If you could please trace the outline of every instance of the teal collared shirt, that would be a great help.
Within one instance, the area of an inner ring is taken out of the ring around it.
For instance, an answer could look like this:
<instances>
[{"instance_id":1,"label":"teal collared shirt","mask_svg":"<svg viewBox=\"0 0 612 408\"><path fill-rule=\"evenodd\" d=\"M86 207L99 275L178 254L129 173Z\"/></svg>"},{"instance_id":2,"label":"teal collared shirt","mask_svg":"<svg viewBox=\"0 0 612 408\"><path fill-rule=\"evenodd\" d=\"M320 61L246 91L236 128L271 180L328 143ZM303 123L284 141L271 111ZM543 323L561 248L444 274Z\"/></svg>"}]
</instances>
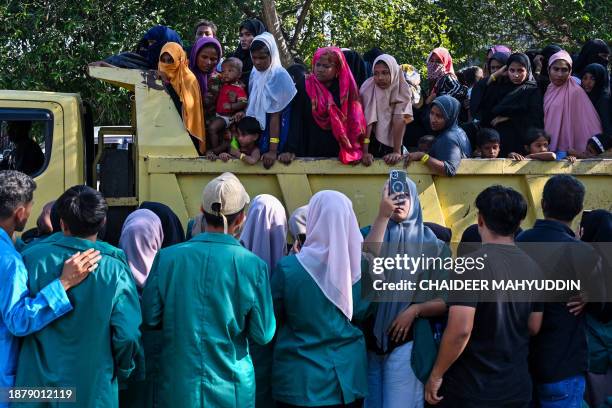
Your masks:
<instances>
[{"instance_id":1,"label":"teal collared shirt","mask_svg":"<svg viewBox=\"0 0 612 408\"><path fill-rule=\"evenodd\" d=\"M264 345L272 340L276 329L267 266L265 262L240 245L239 241L228 235L217 233L203 233L194 237L189 241L163 249L157 255L143 291L143 312L144 324L149 327L162 326L164 348L160 357L160 402L162 406L247 408L255 405L255 377L249 350L249 341Z\"/></svg>"},{"instance_id":2,"label":"teal collared shirt","mask_svg":"<svg viewBox=\"0 0 612 408\"><path fill-rule=\"evenodd\" d=\"M367 358L365 341L362 333L322 292L315 281L299 262L293 254L280 260L272 276L272 287L275 310L279 324L275 345L272 380L272 391L275 400L298 406L312 406L348 404L367 395ZM370 304L361 298L361 281L353 284L353 321L359 321L366 317Z\"/></svg>"},{"instance_id":3,"label":"teal collared shirt","mask_svg":"<svg viewBox=\"0 0 612 408\"><path fill-rule=\"evenodd\" d=\"M24 251L23 258L29 273L28 282L32 295L36 295L61 274L64 262L76 252L93 248L99 250L102 256L97 269L86 277L80 284L70 289L68 297L74 308L71 313L53 322L41 330L25 338L22 343L15 385L19 387L75 387L78 407L114 408L118 406L118 379L128 378L135 366L135 361L141 350L140 334L141 314L137 289L123 251L101 241L95 242L68 236L57 236L53 240L39 243ZM31 403L27 407L44 407L49 403Z\"/></svg>"}]
</instances>

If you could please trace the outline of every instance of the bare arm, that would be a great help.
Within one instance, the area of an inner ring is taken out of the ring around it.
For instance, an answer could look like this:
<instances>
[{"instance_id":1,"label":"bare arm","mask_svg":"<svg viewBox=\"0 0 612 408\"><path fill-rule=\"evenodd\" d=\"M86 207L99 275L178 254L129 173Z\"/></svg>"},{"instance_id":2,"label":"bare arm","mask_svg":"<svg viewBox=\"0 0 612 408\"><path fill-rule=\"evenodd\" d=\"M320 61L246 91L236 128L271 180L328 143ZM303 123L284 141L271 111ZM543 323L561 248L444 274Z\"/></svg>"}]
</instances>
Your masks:
<instances>
[{"instance_id":1,"label":"bare arm","mask_svg":"<svg viewBox=\"0 0 612 408\"><path fill-rule=\"evenodd\" d=\"M364 250L375 255L379 255L381 248L381 244L384 240L384 237L387 225L392 214L395 209L395 199L399 194L394 194L390 197L388 183L385 183L379 207L379 212L371 227L370 231L364 241Z\"/></svg>"},{"instance_id":2,"label":"bare arm","mask_svg":"<svg viewBox=\"0 0 612 408\"><path fill-rule=\"evenodd\" d=\"M425 165L430 169L437 175L446 176L447 174L444 162L434 158L430 156ZM410 162L419 161L424 157L425 153L421 152L411 152L406 156L405 161L405 165L408 166Z\"/></svg>"},{"instance_id":3,"label":"bare arm","mask_svg":"<svg viewBox=\"0 0 612 408\"><path fill-rule=\"evenodd\" d=\"M554 161L556 160L556 156L555 152L538 152L540 153L535 153L527 155L526 158L543 161Z\"/></svg>"},{"instance_id":4,"label":"bare arm","mask_svg":"<svg viewBox=\"0 0 612 408\"><path fill-rule=\"evenodd\" d=\"M411 304L408 308L399 314L391 325L388 330L388 336L397 342L404 341L407 337L410 329L416 317L429 317L440 316L446 312L446 303L441 299L434 299L426 302Z\"/></svg>"},{"instance_id":5,"label":"bare arm","mask_svg":"<svg viewBox=\"0 0 612 408\"><path fill-rule=\"evenodd\" d=\"M276 160L277 156L277 150L279 141L272 141L273 138L279 140L280 136L281 112L278 112L270 114L270 121L269 134L270 136L269 151L263 154L263 163L265 168L268 169L273 165Z\"/></svg>"},{"instance_id":6,"label":"bare arm","mask_svg":"<svg viewBox=\"0 0 612 408\"><path fill-rule=\"evenodd\" d=\"M452 364L455 362L464 350L470 338L473 326L475 311L475 307L465 306L451 306L449 312L448 323L443 335L437 358L427 383L425 391L425 398L427 402L434 405L440 402L441 398L438 394L444 375Z\"/></svg>"},{"instance_id":7,"label":"bare arm","mask_svg":"<svg viewBox=\"0 0 612 408\"><path fill-rule=\"evenodd\" d=\"M260 159L261 156L259 148L255 148L251 153L250 155L245 155L242 160L252 165L256 164Z\"/></svg>"},{"instance_id":8,"label":"bare arm","mask_svg":"<svg viewBox=\"0 0 612 408\"><path fill-rule=\"evenodd\" d=\"M539 332L541 328L543 317L543 312L532 312L529 317L528 323L528 327L530 336L534 336L539 333Z\"/></svg>"}]
</instances>

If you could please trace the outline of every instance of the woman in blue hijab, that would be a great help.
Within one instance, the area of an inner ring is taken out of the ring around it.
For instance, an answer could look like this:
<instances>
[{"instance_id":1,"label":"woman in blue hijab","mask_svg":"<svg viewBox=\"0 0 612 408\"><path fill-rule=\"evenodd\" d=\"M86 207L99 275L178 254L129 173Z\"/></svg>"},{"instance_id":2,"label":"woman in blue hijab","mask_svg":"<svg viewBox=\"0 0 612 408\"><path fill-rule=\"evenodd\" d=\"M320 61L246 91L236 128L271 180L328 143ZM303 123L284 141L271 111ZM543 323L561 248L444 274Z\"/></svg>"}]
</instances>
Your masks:
<instances>
[{"instance_id":1,"label":"woman in blue hijab","mask_svg":"<svg viewBox=\"0 0 612 408\"><path fill-rule=\"evenodd\" d=\"M369 393L365 405L369 408L382 408L403 406L414 407L423 407L423 383L419 381L419 375L411 363L415 334L414 326L419 318L439 316L446 312L446 305L443 299L431 294L425 296L417 291L386 291L377 293L378 301L376 311L364 328L364 333L368 350L368 387ZM450 255L445 246L423 222L422 211L415 183L407 178L407 189L405 193L389 194L389 185L385 185L378 215L372 226L365 229L364 249L378 257L393 258L406 255L411 258L430 257L442 257ZM398 269L386 270L373 278L396 284L405 280L417 282L421 279L432 278L432 271L422 268L416 270Z\"/></svg>"},{"instance_id":2,"label":"woman in blue hijab","mask_svg":"<svg viewBox=\"0 0 612 408\"><path fill-rule=\"evenodd\" d=\"M147 31L138 43L135 52L124 52L108 57L102 61L92 62L90 66L114 67L146 70L148 69L157 70L161 50L166 43L170 42L174 42L182 45L182 40L178 33L170 28L162 25L157 25Z\"/></svg>"},{"instance_id":3,"label":"woman in blue hijab","mask_svg":"<svg viewBox=\"0 0 612 408\"><path fill-rule=\"evenodd\" d=\"M408 166L410 162L417 161L421 162L438 175L454 176L460 164L461 159L471 156L472 149L468 138L465 132L458 126L458 119L461 108L460 102L456 99L448 95L444 95L436 98L432 104L429 117L432 130L438 135L429 153L419 152L414 152L408 153L405 157L405 165Z\"/></svg>"}]
</instances>

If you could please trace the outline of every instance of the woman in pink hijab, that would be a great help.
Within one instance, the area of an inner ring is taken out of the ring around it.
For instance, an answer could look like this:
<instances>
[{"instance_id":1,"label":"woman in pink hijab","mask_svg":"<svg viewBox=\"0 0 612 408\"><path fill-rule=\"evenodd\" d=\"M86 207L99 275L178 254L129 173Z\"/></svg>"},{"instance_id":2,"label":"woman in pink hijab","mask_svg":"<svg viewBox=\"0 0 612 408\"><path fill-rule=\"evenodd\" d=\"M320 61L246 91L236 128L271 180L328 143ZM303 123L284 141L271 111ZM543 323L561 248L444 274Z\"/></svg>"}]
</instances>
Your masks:
<instances>
[{"instance_id":1,"label":"woman in pink hijab","mask_svg":"<svg viewBox=\"0 0 612 408\"><path fill-rule=\"evenodd\" d=\"M427 60L427 78L429 85L428 96L424 103L429 106L437 96L448 95L453 97L461 102L467 97L467 87L460 84L455 73L453 62L450 52L445 47L438 47L431 52Z\"/></svg>"},{"instance_id":2,"label":"woman in pink hijab","mask_svg":"<svg viewBox=\"0 0 612 408\"><path fill-rule=\"evenodd\" d=\"M551 56L548 67L550 83L544 96L544 119L545 129L551 136L550 150L566 152L571 149L585 151L588 140L591 136L602 133L601 121L587 94L571 77L572 67L572 59L566 51L562 50Z\"/></svg>"},{"instance_id":3,"label":"woman in pink hijab","mask_svg":"<svg viewBox=\"0 0 612 408\"><path fill-rule=\"evenodd\" d=\"M160 218L154 213L147 209L139 209L130 214L125 221L123 225L119 242L119 246L125 253L131 270L139 290L143 289L154 259L157 253L161 248L164 237Z\"/></svg>"},{"instance_id":4,"label":"woman in pink hijab","mask_svg":"<svg viewBox=\"0 0 612 408\"><path fill-rule=\"evenodd\" d=\"M382 157L387 164L394 165L403 159L403 138L407 124L411 122L413 118L411 89L406 81L397 62L393 56L386 54L382 54L373 61L373 76L365 81L360 90L367 125L366 132L366 139L371 141L364 146L364 159L368 156L367 160L362 160L364 164L371 164L371 156Z\"/></svg>"}]
</instances>

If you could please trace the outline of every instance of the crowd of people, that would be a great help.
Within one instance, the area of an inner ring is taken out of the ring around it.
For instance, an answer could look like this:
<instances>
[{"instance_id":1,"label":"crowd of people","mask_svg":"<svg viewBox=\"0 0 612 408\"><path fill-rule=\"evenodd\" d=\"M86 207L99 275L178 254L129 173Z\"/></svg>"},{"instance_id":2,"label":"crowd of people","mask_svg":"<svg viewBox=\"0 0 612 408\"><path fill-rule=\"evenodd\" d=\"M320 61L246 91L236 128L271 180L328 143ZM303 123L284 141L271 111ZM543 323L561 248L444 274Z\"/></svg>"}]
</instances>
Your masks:
<instances>
[{"instance_id":1,"label":"crowd of people","mask_svg":"<svg viewBox=\"0 0 612 408\"><path fill-rule=\"evenodd\" d=\"M464 157L551 160L609 157L612 146L612 123L608 64L611 51L606 43L599 39L588 41L574 57L557 45L550 45L541 50L513 53L507 46L497 45L489 49L484 67L469 66L455 72L452 57L447 49L440 47L433 49L426 61L426 80L421 82L419 72L410 64L399 64L393 56L375 47L362 56L352 50L330 46L319 48L312 57L311 70L296 58L296 63L286 68L282 66L276 41L260 20L248 19L239 26L239 47L224 59L223 47L215 37L217 26L208 20L195 24L193 45L184 48L179 34L166 26L155 26L144 35L135 52L123 52L92 65L157 70L178 110L199 154L211 160L229 160L233 158L252 164L262 161L265 168L269 168L277 161L288 164L297 157L337 157L343 163L362 163L368 167L376 157L391 165L421 161L437 175L454 175Z\"/></svg>"},{"instance_id":2,"label":"crowd of people","mask_svg":"<svg viewBox=\"0 0 612 408\"><path fill-rule=\"evenodd\" d=\"M45 206L37 221L37 237L24 242L13 235L23 230L31 213L35 181L18 171L0 171L0 387L72 387L78 407L384 407L545 407L581 407L583 399L593 408L612 406L612 304L588 299L588 294L567 293L547 303L515 301L500 292L493 300L477 297L469 301L450 291L418 292L412 297L371 298L366 290L372 277L368 263L372 256L423 255L442 257L452 255L450 230L424 221L416 185L408 178L404 192L390 192L389 183L383 185L377 217L360 229L350 198L330 189L314 194L307 206L298 208L289 216L279 199L265 193L251 199L238 178L227 172L210 181L203 189L199 215L189 221L186 235L180 219L163 203L145 202L124 221L118 248L102 241L108 206L99 192L87 186L74 186ZM610 252L596 243L612 241L612 214L606 210L583 211L585 187L569 174L552 176L544 186L542 203L543 219L519 229L527 213L527 201L514 189L497 185L484 189L475 200L479 221L465 232L461 242L476 242L473 256L488 254L488 266L465 279L522 279L538 271L546 276L582 276L564 250L528 256L514 242L555 242L576 246L593 265L588 276L602 287L612 288ZM453 280L452 271L421 266L416 277ZM406 270L385 271L387 281L403 280ZM580 230L575 234L569 226L582 211ZM30 402L24 406L48 406L44 402ZM450 108L441 96L440 111Z\"/></svg>"}]
</instances>

